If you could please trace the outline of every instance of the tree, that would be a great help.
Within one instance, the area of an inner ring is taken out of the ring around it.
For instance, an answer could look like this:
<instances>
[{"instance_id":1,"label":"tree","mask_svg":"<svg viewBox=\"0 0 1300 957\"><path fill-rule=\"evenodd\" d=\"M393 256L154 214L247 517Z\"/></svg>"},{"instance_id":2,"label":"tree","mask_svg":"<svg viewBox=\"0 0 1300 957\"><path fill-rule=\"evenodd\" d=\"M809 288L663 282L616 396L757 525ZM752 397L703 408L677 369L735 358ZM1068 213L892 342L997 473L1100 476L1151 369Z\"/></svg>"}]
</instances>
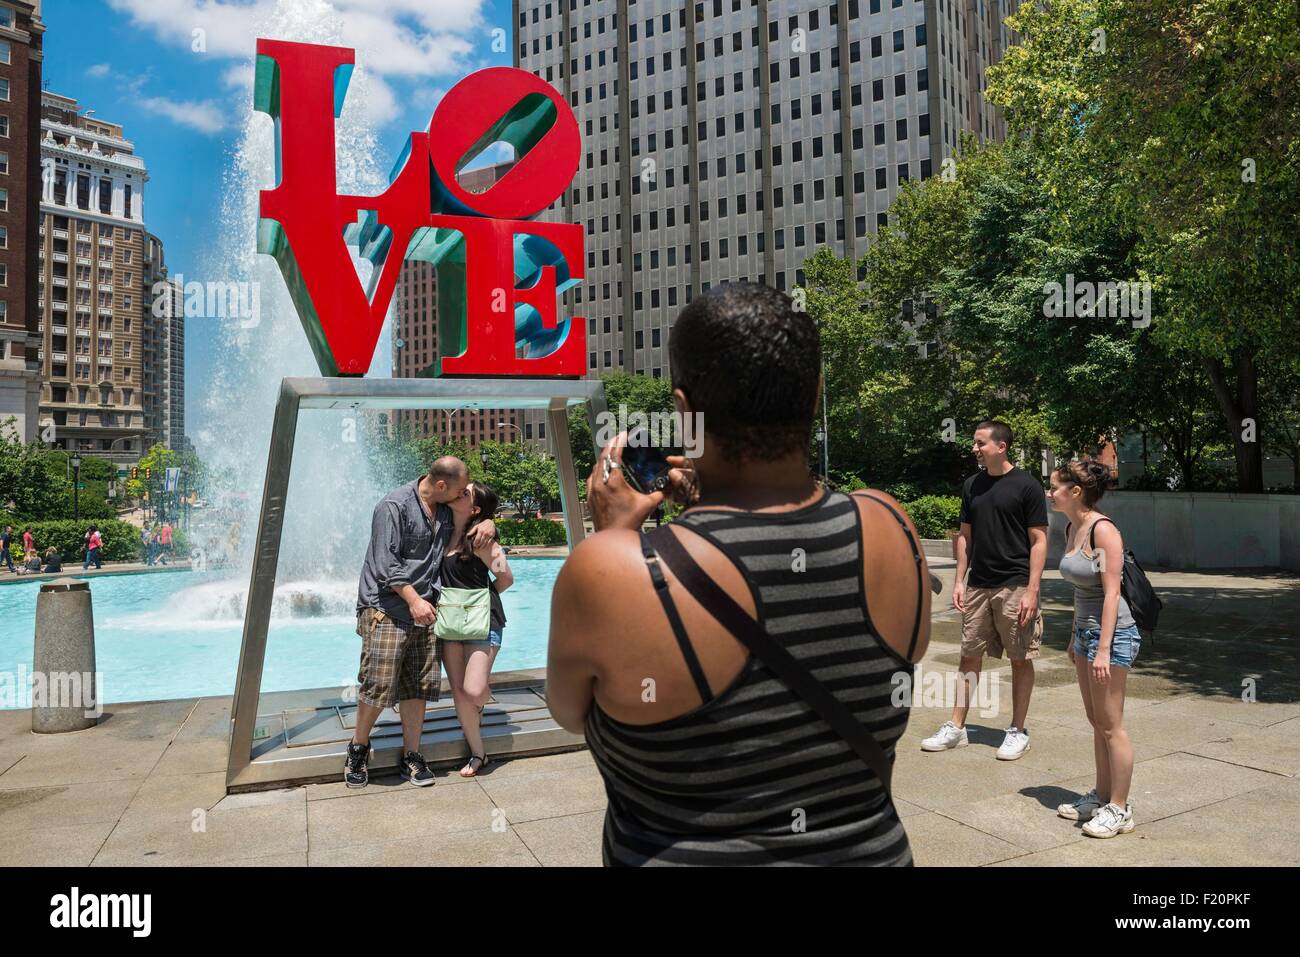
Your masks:
<instances>
[{"instance_id":1,"label":"tree","mask_svg":"<svg viewBox=\"0 0 1300 957\"><path fill-rule=\"evenodd\" d=\"M25 519L38 520L49 518L61 518L64 506L70 492L70 486L61 464L54 460L47 449L37 442L23 443L13 425L15 420L10 418L3 425L4 440L0 442L0 510L6 510Z\"/></svg>"},{"instance_id":2,"label":"tree","mask_svg":"<svg viewBox=\"0 0 1300 957\"><path fill-rule=\"evenodd\" d=\"M602 375L608 412L621 425L620 409L625 409L627 414L638 413L671 413L673 409L671 380L632 373L615 372ZM572 407L569 411L569 435L580 486L580 494L585 495L584 480L595 463L595 448L585 405Z\"/></svg>"},{"instance_id":3,"label":"tree","mask_svg":"<svg viewBox=\"0 0 1300 957\"><path fill-rule=\"evenodd\" d=\"M1051 4L1024 4L1007 22L1022 38L989 73L988 99L1005 108L1011 133L1047 143L1057 162L1051 173L1054 188L1071 182L1082 168L1111 170L1119 187L1109 193L1113 206L1139 233L1135 259L1153 282L1162 303L1154 334L1173 350L1194 357L1211 386L1234 449L1239 490L1262 492L1261 432L1270 433L1269 410L1260 397L1278 392L1260 381L1261 372L1290 366L1300 347L1293 320L1300 311L1300 257L1295 256L1294 231L1300 208L1300 35L1296 26L1294 0L1265 0L1247 5L1231 0L1058 0Z\"/></svg>"}]
</instances>

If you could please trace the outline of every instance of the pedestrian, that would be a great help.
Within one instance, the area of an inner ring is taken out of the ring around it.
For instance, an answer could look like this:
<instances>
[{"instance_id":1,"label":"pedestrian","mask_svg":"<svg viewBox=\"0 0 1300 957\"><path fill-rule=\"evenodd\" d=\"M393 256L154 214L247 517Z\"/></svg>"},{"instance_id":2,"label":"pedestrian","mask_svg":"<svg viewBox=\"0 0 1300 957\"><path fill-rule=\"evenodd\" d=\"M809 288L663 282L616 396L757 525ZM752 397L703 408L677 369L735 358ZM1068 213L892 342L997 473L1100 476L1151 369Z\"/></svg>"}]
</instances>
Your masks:
<instances>
[{"instance_id":1,"label":"pedestrian","mask_svg":"<svg viewBox=\"0 0 1300 957\"><path fill-rule=\"evenodd\" d=\"M513 584L513 573L499 543L492 539L476 550L470 546L470 534L475 527L495 515L499 497L486 483L470 482L468 495L450 502L454 530L440 570L441 589L435 633L439 641L459 721L469 749L468 760L459 775L472 778L489 763L481 732L483 710L491 695L489 674L502 645L505 616L499 593Z\"/></svg>"},{"instance_id":2,"label":"pedestrian","mask_svg":"<svg viewBox=\"0 0 1300 957\"><path fill-rule=\"evenodd\" d=\"M102 538L97 526L91 526L87 534L85 558L83 562L83 570L88 569L92 561L97 569L102 569L101 549L102 545Z\"/></svg>"},{"instance_id":3,"label":"pedestrian","mask_svg":"<svg viewBox=\"0 0 1300 957\"><path fill-rule=\"evenodd\" d=\"M442 562L455 525L450 503L469 494L469 471L464 462L452 455L434 460L427 473L391 492L374 508L370 540L358 585L357 632L362 638L355 730L345 758L344 781L351 788L367 786L371 730L382 711L397 704L401 719L404 745L399 765L402 778L415 786L432 786L434 778L419 750L427 701L439 701L442 669L437 642L433 635ZM490 518L479 522L469 533L470 548L479 550L496 538L496 526Z\"/></svg>"},{"instance_id":4,"label":"pedestrian","mask_svg":"<svg viewBox=\"0 0 1300 957\"><path fill-rule=\"evenodd\" d=\"M1068 651L1075 668L1086 714L1093 731L1096 778L1092 791L1058 807L1059 816L1084 821L1083 834L1097 838L1108 838L1135 830L1134 816L1128 802L1134 759L1132 743L1123 720L1127 676L1139 652L1141 635L1122 590L1124 547L1118 526L1096 508L1111 477L1108 465L1087 458L1061 466L1051 475L1051 507L1067 515L1066 548L1058 567L1062 578L1074 587L1074 615Z\"/></svg>"},{"instance_id":5,"label":"pedestrian","mask_svg":"<svg viewBox=\"0 0 1300 957\"><path fill-rule=\"evenodd\" d=\"M1037 478L1014 465L1008 457L1014 435L1005 422L985 420L975 428L972 451L982 469L965 481L962 493L958 536L955 541L957 561L952 601L962 616L960 664L952 719L921 744L924 751L939 752L968 745L965 723L985 656L1000 660L1005 653L1010 661L1012 685L1012 721L996 754L999 760L1018 760L1030 747L1027 716L1035 676L1033 660L1039 656L1043 625L1038 601L1047 552L1047 510L1044 489Z\"/></svg>"},{"instance_id":6,"label":"pedestrian","mask_svg":"<svg viewBox=\"0 0 1300 957\"><path fill-rule=\"evenodd\" d=\"M622 433L600 453L586 485L595 531L572 551L553 586L546 693L552 716L561 727L585 736L608 796L601 852L606 866L813 865L907 866L913 863L909 840L888 789L895 745L906 726L911 695L896 703L894 693L926 651L930 628L928 570L913 527L890 496L870 490L845 495L819 483L809 469L808 451L819 390L821 351L816 323L784 294L762 285L733 281L699 296L679 314L669 342L673 402L683 421L705 423L701 442L684 444L692 457L668 457L670 489L642 495L624 477ZM641 528L666 493L689 508L655 531Z\"/></svg>"},{"instance_id":7,"label":"pedestrian","mask_svg":"<svg viewBox=\"0 0 1300 957\"><path fill-rule=\"evenodd\" d=\"M10 549L13 532L12 525L6 525L2 533L0 533L0 552L2 552L4 560L9 571L17 574L17 570L14 564Z\"/></svg>"}]
</instances>

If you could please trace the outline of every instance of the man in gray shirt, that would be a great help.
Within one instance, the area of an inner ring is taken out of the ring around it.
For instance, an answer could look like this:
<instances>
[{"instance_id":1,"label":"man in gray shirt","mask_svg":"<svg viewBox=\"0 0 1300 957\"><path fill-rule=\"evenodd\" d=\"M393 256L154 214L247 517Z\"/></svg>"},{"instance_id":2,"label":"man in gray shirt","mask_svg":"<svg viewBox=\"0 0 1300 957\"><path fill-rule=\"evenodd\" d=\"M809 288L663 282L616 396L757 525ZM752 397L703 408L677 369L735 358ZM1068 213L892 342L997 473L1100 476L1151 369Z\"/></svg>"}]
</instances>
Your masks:
<instances>
[{"instance_id":1,"label":"man in gray shirt","mask_svg":"<svg viewBox=\"0 0 1300 957\"><path fill-rule=\"evenodd\" d=\"M419 751L426 701L437 701L440 693L441 664L431 627L435 620L440 566L452 536L453 517L447 504L468 493L469 475L465 463L452 455L436 459L427 474L391 492L374 508L370 541L359 582L357 633L363 638L355 734L348 748L343 780L350 787L364 787L368 782L369 737L382 709L398 704L403 728L403 756L399 766L403 778L418 787L434 784L434 778ZM468 534L475 548L495 538L495 523L485 519Z\"/></svg>"}]
</instances>

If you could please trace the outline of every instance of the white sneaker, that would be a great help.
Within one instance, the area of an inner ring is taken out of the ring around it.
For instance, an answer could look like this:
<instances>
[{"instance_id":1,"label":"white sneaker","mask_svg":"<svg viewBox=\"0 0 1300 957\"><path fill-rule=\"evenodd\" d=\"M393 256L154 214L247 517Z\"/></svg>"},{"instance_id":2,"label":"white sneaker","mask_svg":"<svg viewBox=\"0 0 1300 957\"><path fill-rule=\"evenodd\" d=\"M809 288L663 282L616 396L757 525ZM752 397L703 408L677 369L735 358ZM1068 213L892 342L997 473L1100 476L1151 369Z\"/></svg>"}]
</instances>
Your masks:
<instances>
[{"instance_id":1,"label":"white sneaker","mask_svg":"<svg viewBox=\"0 0 1300 957\"><path fill-rule=\"evenodd\" d=\"M959 728L951 721L947 721L936 734L922 741L922 751L935 752L964 747L969 743L966 729L963 727Z\"/></svg>"},{"instance_id":2,"label":"white sneaker","mask_svg":"<svg viewBox=\"0 0 1300 957\"><path fill-rule=\"evenodd\" d=\"M1109 803L1100 808L1082 828L1083 833L1091 837L1100 838L1110 838L1120 834L1133 831L1136 825L1130 808L1120 808L1117 804Z\"/></svg>"},{"instance_id":3,"label":"white sneaker","mask_svg":"<svg viewBox=\"0 0 1300 957\"><path fill-rule=\"evenodd\" d=\"M1028 734L1024 730L1013 727L1006 729L1006 733L1003 743L998 749L996 757L1000 760L1015 760L1021 757L1030 747Z\"/></svg>"},{"instance_id":4,"label":"white sneaker","mask_svg":"<svg viewBox=\"0 0 1300 957\"><path fill-rule=\"evenodd\" d=\"M1068 803L1064 803L1058 806L1057 812L1060 817L1070 820L1089 821L1104 804L1098 796L1095 788Z\"/></svg>"}]
</instances>

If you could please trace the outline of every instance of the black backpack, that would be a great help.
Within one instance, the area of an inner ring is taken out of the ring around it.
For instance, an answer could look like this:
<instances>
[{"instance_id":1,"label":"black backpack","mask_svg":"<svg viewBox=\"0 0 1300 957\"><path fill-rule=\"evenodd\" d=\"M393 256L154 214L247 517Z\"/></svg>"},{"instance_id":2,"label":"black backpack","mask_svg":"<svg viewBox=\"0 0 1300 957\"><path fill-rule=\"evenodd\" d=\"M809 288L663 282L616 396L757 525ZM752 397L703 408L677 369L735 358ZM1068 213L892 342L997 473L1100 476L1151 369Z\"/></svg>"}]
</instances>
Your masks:
<instances>
[{"instance_id":1,"label":"black backpack","mask_svg":"<svg viewBox=\"0 0 1300 957\"><path fill-rule=\"evenodd\" d=\"M1157 626L1158 618L1163 605L1132 550L1125 548L1124 553L1124 560L1121 583L1121 594L1128 605L1137 627L1143 631L1154 632ZM1094 522L1090 530L1089 547L1095 554L1095 527L1102 521L1114 522L1107 518L1101 518ZM1069 532L1067 525L1067 537Z\"/></svg>"}]
</instances>

